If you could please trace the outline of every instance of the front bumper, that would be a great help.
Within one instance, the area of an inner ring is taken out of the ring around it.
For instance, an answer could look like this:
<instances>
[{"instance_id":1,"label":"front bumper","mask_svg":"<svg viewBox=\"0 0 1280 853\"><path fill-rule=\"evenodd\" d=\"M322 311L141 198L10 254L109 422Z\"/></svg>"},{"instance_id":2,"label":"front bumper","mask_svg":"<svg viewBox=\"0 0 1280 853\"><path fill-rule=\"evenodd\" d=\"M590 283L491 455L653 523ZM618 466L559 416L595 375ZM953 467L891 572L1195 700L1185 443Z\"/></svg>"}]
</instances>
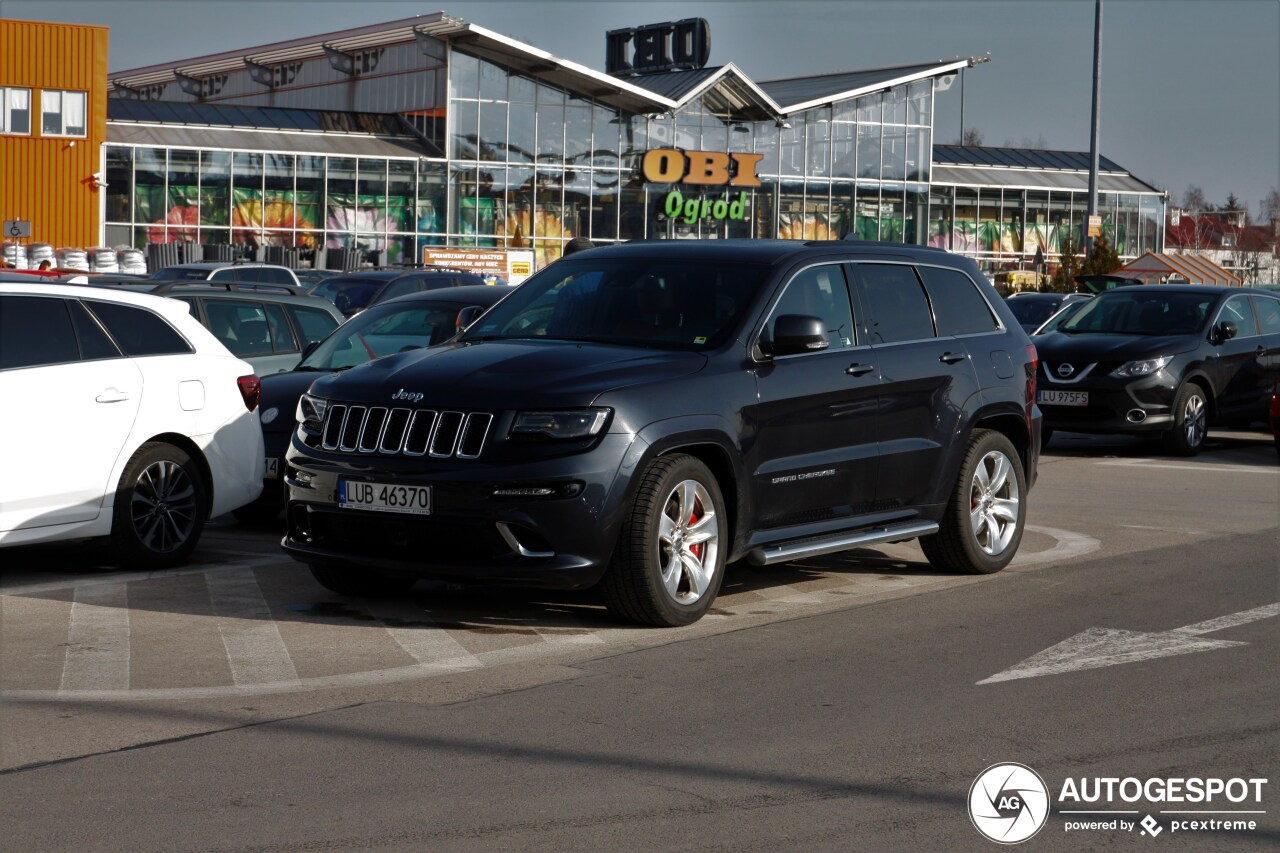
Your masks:
<instances>
[{"instance_id":1,"label":"front bumper","mask_svg":"<svg viewBox=\"0 0 1280 853\"><path fill-rule=\"evenodd\" d=\"M303 562L363 567L394 575L569 589L592 586L601 578L612 556L625 507L626 477L619 474L633 435L606 435L592 450L520 464L489 465L472 461L323 454L293 440L284 466L287 532L282 542L284 550ZM343 508L337 503L338 480L432 487L432 513L420 515ZM542 497L494 495L498 488L527 488L549 486L556 493Z\"/></svg>"},{"instance_id":2,"label":"front bumper","mask_svg":"<svg viewBox=\"0 0 1280 853\"><path fill-rule=\"evenodd\" d=\"M1166 370L1135 379L1125 379L1108 376L1090 376L1077 382L1059 383L1048 380L1042 366L1037 383L1037 395L1045 426L1052 429L1086 433L1126 433L1130 434L1161 433L1173 426L1172 404L1178 385L1176 378ZM1044 402L1040 395L1044 392L1084 392L1088 394L1088 405L1061 405Z\"/></svg>"}]
</instances>

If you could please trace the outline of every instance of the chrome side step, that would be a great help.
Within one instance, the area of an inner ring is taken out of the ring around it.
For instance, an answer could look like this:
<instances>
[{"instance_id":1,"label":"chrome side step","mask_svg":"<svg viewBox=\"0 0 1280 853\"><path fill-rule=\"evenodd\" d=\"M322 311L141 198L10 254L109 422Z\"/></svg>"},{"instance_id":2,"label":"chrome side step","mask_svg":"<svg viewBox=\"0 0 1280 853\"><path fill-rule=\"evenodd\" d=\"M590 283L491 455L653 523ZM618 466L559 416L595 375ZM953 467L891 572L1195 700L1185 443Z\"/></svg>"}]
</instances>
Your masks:
<instances>
[{"instance_id":1,"label":"chrome side step","mask_svg":"<svg viewBox=\"0 0 1280 853\"><path fill-rule=\"evenodd\" d=\"M747 555L747 561L754 566L764 566L792 560L837 552L860 546L909 539L937 533L940 526L934 522L914 522L910 523L878 527L866 531L807 540L792 544L783 544L753 549Z\"/></svg>"}]
</instances>

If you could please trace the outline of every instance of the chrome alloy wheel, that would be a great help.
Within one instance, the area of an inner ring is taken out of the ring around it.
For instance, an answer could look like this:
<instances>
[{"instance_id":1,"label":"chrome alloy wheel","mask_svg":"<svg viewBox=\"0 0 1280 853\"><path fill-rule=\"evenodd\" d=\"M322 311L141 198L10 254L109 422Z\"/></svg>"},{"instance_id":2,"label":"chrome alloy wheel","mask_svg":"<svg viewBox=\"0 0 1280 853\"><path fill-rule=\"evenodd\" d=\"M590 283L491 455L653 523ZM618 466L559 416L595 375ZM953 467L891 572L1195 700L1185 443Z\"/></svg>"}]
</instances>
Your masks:
<instances>
[{"instance_id":1,"label":"chrome alloy wheel","mask_svg":"<svg viewBox=\"0 0 1280 853\"><path fill-rule=\"evenodd\" d=\"M1017 479L1012 473L1012 464L1005 454L996 449L982 457L975 469L970 492L970 524L976 543L986 555L997 556L1009 546L1017 530L1020 498Z\"/></svg>"},{"instance_id":2,"label":"chrome alloy wheel","mask_svg":"<svg viewBox=\"0 0 1280 853\"><path fill-rule=\"evenodd\" d=\"M182 546L192 534L196 526L197 501L195 488L187 472L178 464L169 460L161 460L153 463L143 470L134 485L131 506L132 523L139 542L150 551L157 553L171 552Z\"/></svg>"},{"instance_id":3,"label":"chrome alloy wheel","mask_svg":"<svg viewBox=\"0 0 1280 853\"><path fill-rule=\"evenodd\" d=\"M719 526L712 499L705 487L696 480L684 480L674 487L664 502L659 520L658 545L663 587L677 604L688 605L697 602L710 587L717 562Z\"/></svg>"},{"instance_id":4,"label":"chrome alloy wheel","mask_svg":"<svg viewBox=\"0 0 1280 853\"><path fill-rule=\"evenodd\" d=\"M1197 393L1193 393L1188 397L1183 410L1183 427L1187 446L1195 448L1200 446L1206 434L1207 410L1203 397Z\"/></svg>"}]
</instances>

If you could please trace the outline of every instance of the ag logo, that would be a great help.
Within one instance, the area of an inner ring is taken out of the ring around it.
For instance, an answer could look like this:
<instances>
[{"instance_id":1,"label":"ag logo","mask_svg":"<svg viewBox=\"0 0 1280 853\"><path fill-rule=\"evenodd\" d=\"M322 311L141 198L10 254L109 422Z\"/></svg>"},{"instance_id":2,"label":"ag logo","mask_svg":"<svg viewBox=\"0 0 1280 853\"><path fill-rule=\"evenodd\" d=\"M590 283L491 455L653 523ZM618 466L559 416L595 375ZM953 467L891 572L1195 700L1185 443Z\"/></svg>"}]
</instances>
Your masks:
<instances>
[{"instance_id":1,"label":"ag logo","mask_svg":"<svg viewBox=\"0 0 1280 853\"><path fill-rule=\"evenodd\" d=\"M976 778L969 792L968 807L971 820L977 830L990 840L1003 844L1016 844L1031 838L1042 828L1048 817L1050 801L1045 783L1037 773L1024 765L1013 763L991 765Z\"/></svg>"}]
</instances>

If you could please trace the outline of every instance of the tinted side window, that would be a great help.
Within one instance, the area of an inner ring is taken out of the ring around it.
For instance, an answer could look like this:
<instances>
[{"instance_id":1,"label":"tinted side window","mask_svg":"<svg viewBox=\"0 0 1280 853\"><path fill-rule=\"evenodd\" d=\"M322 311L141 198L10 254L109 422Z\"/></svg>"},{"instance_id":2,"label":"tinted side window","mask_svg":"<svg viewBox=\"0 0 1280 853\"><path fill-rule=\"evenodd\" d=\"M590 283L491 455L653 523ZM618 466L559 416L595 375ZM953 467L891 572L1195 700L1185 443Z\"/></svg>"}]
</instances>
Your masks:
<instances>
[{"instance_id":1,"label":"tinted side window","mask_svg":"<svg viewBox=\"0 0 1280 853\"><path fill-rule=\"evenodd\" d=\"M388 286L379 296L379 301L385 301L389 299L417 292L422 289L423 279L416 277L411 278L401 279L396 281Z\"/></svg>"},{"instance_id":2,"label":"tinted side window","mask_svg":"<svg viewBox=\"0 0 1280 853\"><path fill-rule=\"evenodd\" d=\"M1219 314L1217 322L1228 321L1237 324L1237 337L1242 338L1258 334L1247 295L1242 294L1229 297Z\"/></svg>"},{"instance_id":3,"label":"tinted side window","mask_svg":"<svg viewBox=\"0 0 1280 853\"><path fill-rule=\"evenodd\" d=\"M5 369L75 362L79 357L76 338L67 309L66 300L54 298L0 295L0 369Z\"/></svg>"},{"instance_id":4,"label":"tinted side window","mask_svg":"<svg viewBox=\"0 0 1280 853\"><path fill-rule=\"evenodd\" d=\"M298 330L304 340L304 345L324 339L337 325L337 321L327 312L314 308L294 306L289 306L288 310L291 314Z\"/></svg>"},{"instance_id":5,"label":"tinted side window","mask_svg":"<svg viewBox=\"0 0 1280 853\"><path fill-rule=\"evenodd\" d=\"M294 337L282 307L275 303L264 303L273 346L274 352L296 352L300 349Z\"/></svg>"},{"instance_id":6,"label":"tinted side window","mask_svg":"<svg viewBox=\"0 0 1280 853\"><path fill-rule=\"evenodd\" d=\"M236 270L229 268L216 271L208 277L210 281L230 281L236 279Z\"/></svg>"},{"instance_id":7,"label":"tinted side window","mask_svg":"<svg viewBox=\"0 0 1280 853\"><path fill-rule=\"evenodd\" d=\"M126 356L144 356L192 353L193 349L187 341L162 318L148 310L123 304L93 301L85 303L102 323Z\"/></svg>"},{"instance_id":8,"label":"tinted side window","mask_svg":"<svg viewBox=\"0 0 1280 853\"><path fill-rule=\"evenodd\" d=\"M960 335L994 331L997 327L997 323L986 301L970 278L958 270L922 266L917 269L925 284L933 310L938 335Z\"/></svg>"},{"instance_id":9,"label":"tinted side window","mask_svg":"<svg viewBox=\"0 0 1280 853\"><path fill-rule=\"evenodd\" d=\"M820 317L827 327L831 349L853 346L854 328L843 267L837 264L811 267L801 271L789 282L771 314L770 324L779 316L788 314Z\"/></svg>"},{"instance_id":10,"label":"tinted side window","mask_svg":"<svg viewBox=\"0 0 1280 853\"><path fill-rule=\"evenodd\" d=\"M272 353L271 337L266 312L260 303L226 299L206 300L205 310L208 316L210 331L237 357L247 357L265 355Z\"/></svg>"},{"instance_id":11,"label":"tinted side window","mask_svg":"<svg viewBox=\"0 0 1280 853\"><path fill-rule=\"evenodd\" d=\"M1254 296L1253 301L1262 334L1275 334L1280 333L1280 300L1268 297Z\"/></svg>"},{"instance_id":12,"label":"tinted side window","mask_svg":"<svg viewBox=\"0 0 1280 853\"><path fill-rule=\"evenodd\" d=\"M68 307L79 344L81 360L95 360L121 357L121 353L96 320L79 301L70 301Z\"/></svg>"},{"instance_id":13,"label":"tinted side window","mask_svg":"<svg viewBox=\"0 0 1280 853\"><path fill-rule=\"evenodd\" d=\"M867 314L865 321L871 345L930 338L934 337L934 328L926 295L912 267L900 264L875 264L861 263L855 265L863 301L863 307Z\"/></svg>"}]
</instances>

